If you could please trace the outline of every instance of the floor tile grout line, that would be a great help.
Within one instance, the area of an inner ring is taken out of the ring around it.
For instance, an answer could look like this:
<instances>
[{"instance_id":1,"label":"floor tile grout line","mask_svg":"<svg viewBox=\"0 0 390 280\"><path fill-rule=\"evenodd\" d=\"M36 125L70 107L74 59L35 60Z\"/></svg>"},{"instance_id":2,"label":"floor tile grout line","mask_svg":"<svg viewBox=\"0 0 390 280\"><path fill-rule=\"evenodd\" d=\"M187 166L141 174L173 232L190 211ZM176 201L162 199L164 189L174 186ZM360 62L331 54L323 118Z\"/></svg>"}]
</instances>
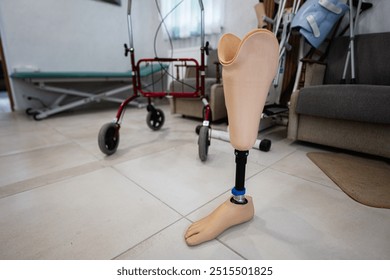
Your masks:
<instances>
[{"instance_id":1,"label":"floor tile grout line","mask_svg":"<svg viewBox=\"0 0 390 280\"><path fill-rule=\"evenodd\" d=\"M247 181L256 176L260 174L261 173L262 173L266 170L270 168L267 166L266 166L261 170L260 170L252 175L251 176L247 176L245 180L245 185L247 182Z\"/></svg>"},{"instance_id":2,"label":"floor tile grout line","mask_svg":"<svg viewBox=\"0 0 390 280\"><path fill-rule=\"evenodd\" d=\"M129 252L144 242L152 238L168 228L182 220L186 218L182 216L180 218L176 220L152 234L143 240L134 245L116 256L111 259L112 260L114 260L125 254ZM184 236L183 237L184 239Z\"/></svg>"},{"instance_id":3,"label":"floor tile grout line","mask_svg":"<svg viewBox=\"0 0 390 280\"><path fill-rule=\"evenodd\" d=\"M183 218L185 216L179 212L171 206L167 204L167 203L163 201L155 195L148 190L143 187L138 183L132 179L128 177L119 170L114 167L116 166L111 166L107 168L111 168L117 172L126 179L131 182L144 191L150 195L154 198L156 199L179 215Z\"/></svg>"},{"instance_id":4,"label":"floor tile grout line","mask_svg":"<svg viewBox=\"0 0 390 280\"><path fill-rule=\"evenodd\" d=\"M70 143L74 144L73 141L66 139L68 140L62 143L58 143L49 145L41 146L33 148L29 148L24 150L18 151L2 154L0 152L0 158L9 156L18 155L26 153L33 152L50 148L54 148L59 146L63 146Z\"/></svg>"},{"instance_id":5,"label":"floor tile grout line","mask_svg":"<svg viewBox=\"0 0 390 280\"><path fill-rule=\"evenodd\" d=\"M221 240L220 239L218 236L217 238L215 239L228 249L232 251L234 253L240 257L244 260L248 260L249 259L245 257L240 253L235 250L230 246L225 243ZM229 230L228 228L227 230Z\"/></svg>"},{"instance_id":6,"label":"floor tile grout line","mask_svg":"<svg viewBox=\"0 0 390 280\"><path fill-rule=\"evenodd\" d=\"M108 164L105 166L109 167L121 164L135 160L144 158L145 157L149 157L154 155L160 153L166 152L172 149L186 145L190 144L188 143L183 142L176 146L172 147L168 147L161 150L156 151L148 153L142 155L138 155L134 157L130 158L128 158L125 156L122 158L117 160L111 164ZM97 158L99 161L106 162L105 159L106 158ZM104 156L107 157L109 156Z\"/></svg>"},{"instance_id":7,"label":"floor tile grout line","mask_svg":"<svg viewBox=\"0 0 390 280\"><path fill-rule=\"evenodd\" d=\"M275 168L270 167L271 170L279 172L293 177L296 178L312 183L314 183L328 188L333 190L342 191L340 188L337 189L323 183L305 178L302 176L297 176L287 172L279 170Z\"/></svg>"},{"instance_id":8,"label":"floor tile grout line","mask_svg":"<svg viewBox=\"0 0 390 280\"><path fill-rule=\"evenodd\" d=\"M192 223L188 218L188 214L189 215L224 194L225 192L222 193L213 199L207 202L189 213L185 215L182 214L162 200L136 182L132 179L128 177L115 167L118 163L113 164L109 167L115 170L120 174L143 190L175 212L180 215L180 218L145 239L113 258L114 259L116 259L127 252L129 252L136 247L147 240L158 234L169 227L178 222L184 219L191 222ZM166 151L174 148L175 147L171 147L157 152L156 153L166 152ZM144 156L151 156L151 155L155 154L154 152L150 154ZM235 253L239 256L244 258L235 252L234 252ZM186 143L182 144L186 146ZM126 163L126 160L122 161Z\"/></svg>"},{"instance_id":9,"label":"floor tile grout line","mask_svg":"<svg viewBox=\"0 0 390 280\"><path fill-rule=\"evenodd\" d=\"M95 172L96 171L107 167L96 161L92 162L88 163L78 166L76 166L54 172L25 180L9 184L2 186L0 186L0 190L7 188L12 188L19 185L24 185L35 180L42 180L42 183L36 183L36 185L17 192L2 196L0 195L0 200L4 198L10 197L16 195L30 191L50 185L74 178L86 174L85 172L81 173L82 168L91 165L99 165L95 168L90 169L87 173ZM54 180L46 179L56 173L64 173L68 172L73 169L80 171L77 175L72 174L67 176L66 175L60 177L56 177Z\"/></svg>"},{"instance_id":10,"label":"floor tile grout line","mask_svg":"<svg viewBox=\"0 0 390 280\"><path fill-rule=\"evenodd\" d=\"M296 178L302 179L308 182L314 183L327 187L331 189L335 189L330 186L316 181L307 179L302 176L297 176L284 171L279 170L274 167L276 164L285 159L291 155L298 152L300 150L295 150L287 154L283 157L268 166L264 169L249 177L246 179L248 180L253 177L269 169L280 172L284 174L292 176Z\"/></svg>"},{"instance_id":11,"label":"floor tile grout line","mask_svg":"<svg viewBox=\"0 0 390 280\"><path fill-rule=\"evenodd\" d=\"M144 188L139 184L130 178L126 176L114 167L114 166L110 166L115 170L127 179L132 182L152 196L171 209L181 216L180 218L169 224L163 228L139 242L130 248L113 258L116 259L123 255L132 250L144 242L152 238L173 225L178 222L184 219L192 223L194 222L187 216L192 214L223 195L229 192L229 190L221 193L214 198L205 203L192 211L185 215L182 214L160 199ZM232 252L241 258L246 260L247 258L232 248L217 237L215 240ZM244 181L246 181L255 176L269 169L276 171L279 171L269 166L264 166L266 167L255 174L249 177ZM298 178L303 179L310 182L319 184L319 183L295 176L294 177ZM291 174L285 173L286 174L292 176ZM293 153L296 151L292 152ZM184 235L183 238L184 240Z\"/></svg>"},{"instance_id":12,"label":"floor tile grout line","mask_svg":"<svg viewBox=\"0 0 390 280\"><path fill-rule=\"evenodd\" d=\"M192 215L194 213L204 207L208 204L216 200L223 195L227 194L225 193L230 193L230 189L228 190L223 192L207 202L206 202L200 206L195 209L191 211L187 214L184 217L191 221L192 222L194 222L190 220L188 216ZM232 195L228 195L230 196L225 199L229 199L231 196Z\"/></svg>"},{"instance_id":13,"label":"floor tile grout line","mask_svg":"<svg viewBox=\"0 0 390 280\"><path fill-rule=\"evenodd\" d=\"M124 251L111 259L111 260L115 260L127 253L131 251L144 242L145 242L150 239L162 232L173 225L183 220L185 220L191 223L193 222L186 217L182 217L177 220L169 224L153 234ZM229 246L222 241L218 238L215 238L215 241L220 243L221 245L225 247L232 252L244 260L247 260L247 258L246 258ZM184 234L183 236L183 241L184 239Z\"/></svg>"},{"instance_id":14,"label":"floor tile grout line","mask_svg":"<svg viewBox=\"0 0 390 280\"><path fill-rule=\"evenodd\" d=\"M294 150L288 153L284 156L274 162L267 167L271 167L277 164L291 155L297 152L299 150L295 149Z\"/></svg>"}]
</instances>

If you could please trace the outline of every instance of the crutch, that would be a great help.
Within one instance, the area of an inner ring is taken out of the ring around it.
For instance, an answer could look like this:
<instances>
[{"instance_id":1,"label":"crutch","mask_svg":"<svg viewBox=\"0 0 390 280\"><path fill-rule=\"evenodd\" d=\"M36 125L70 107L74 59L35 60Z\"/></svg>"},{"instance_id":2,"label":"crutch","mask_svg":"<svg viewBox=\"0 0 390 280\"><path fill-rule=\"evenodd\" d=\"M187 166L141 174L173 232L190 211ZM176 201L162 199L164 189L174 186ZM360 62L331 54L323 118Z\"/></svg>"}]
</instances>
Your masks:
<instances>
[{"instance_id":1,"label":"crutch","mask_svg":"<svg viewBox=\"0 0 390 280\"><path fill-rule=\"evenodd\" d=\"M291 49L291 47L288 42L292 31L291 24L292 21L300 6L301 0L294 0L291 9L287 10L285 9L287 1L283 0L279 0L279 7L274 20L273 19L270 23L274 24L273 32L277 36L280 31L279 58L279 62L278 69L280 69L275 77L273 81L273 88L270 89L274 96L274 103L279 104L282 88L280 81L283 80L284 76L285 52ZM279 30L280 24L282 22L282 31Z\"/></svg>"},{"instance_id":2,"label":"crutch","mask_svg":"<svg viewBox=\"0 0 390 280\"><path fill-rule=\"evenodd\" d=\"M266 22L271 24L272 26L272 32L276 35L277 35L281 22L283 15L284 10L286 5L286 0L274 0L275 3L278 4L278 9L276 13L275 14L274 18L271 18L265 15L263 16L263 20ZM262 3L262 1L259 2Z\"/></svg>"},{"instance_id":3,"label":"crutch","mask_svg":"<svg viewBox=\"0 0 390 280\"><path fill-rule=\"evenodd\" d=\"M358 6L356 12L355 22L354 23L353 16L353 5L352 0L349 0L349 7L350 5L349 14L350 36L350 41L347 55L346 60L344 67L342 79L342 83L346 83L346 75L348 67L349 64L351 68L351 82L352 84L356 83L355 69L354 50L354 39L355 31L357 27L359 12L361 8L361 4L362 0L358 0Z\"/></svg>"},{"instance_id":4,"label":"crutch","mask_svg":"<svg viewBox=\"0 0 390 280\"><path fill-rule=\"evenodd\" d=\"M292 30L291 29L291 23L293 18L298 10L301 0L294 0L293 5L290 12L283 12L283 14L279 16L282 18L283 22L283 26L279 47L279 68L282 67L281 63L282 63L285 52L291 50L291 45L289 45L288 41L289 41ZM277 86L279 82L279 75L275 78L274 82L274 86ZM276 32L275 35L277 35Z\"/></svg>"},{"instance_id":5,"label":"crutch","mask_svg":"<svg viewBox=\"0 0 390 280\"><path fill-rule=\"evenodd\" d=\"M357 30L360 13L372 7L372 3L363 3L362 0L358 0L358 1L355 18L353 20L352 13L352 6L353 4L351 0L349 0L350 12L349 17L350 15L350 24L349 22L350 30L350 42L347 55L345 64L343 72L342 83L346 83L346 75L349 63L351 66L351 83L355 83L356 81L355 67L354 58L354 35L356 34L356 30Z\"/></svg>"}]
</instances>

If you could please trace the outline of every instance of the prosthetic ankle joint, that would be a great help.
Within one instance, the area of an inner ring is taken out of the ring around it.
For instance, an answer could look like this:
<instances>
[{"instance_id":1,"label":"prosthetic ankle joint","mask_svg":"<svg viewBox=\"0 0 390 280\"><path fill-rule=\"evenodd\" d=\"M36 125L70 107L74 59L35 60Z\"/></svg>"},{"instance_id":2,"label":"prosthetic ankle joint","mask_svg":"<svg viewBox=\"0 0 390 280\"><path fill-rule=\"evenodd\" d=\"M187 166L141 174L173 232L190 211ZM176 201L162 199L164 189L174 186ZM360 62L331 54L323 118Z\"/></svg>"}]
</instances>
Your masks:
<instances>
[{"instance_id":1,"label":"prosthetic ankle joint","mask_svg":"<svg viewBox=\"0 0 390 280\"><path fill-rule=\"evenodd\" d=\"M235 186L232 190L233 198L232 196L231 201L232 203L241 204L246 204L247 202L246 198L245 197L245 172L247 160L248 154L249 156L249 151L241 151L235 150L236 161L236 171Z\"/></svg>"}]
</instances>

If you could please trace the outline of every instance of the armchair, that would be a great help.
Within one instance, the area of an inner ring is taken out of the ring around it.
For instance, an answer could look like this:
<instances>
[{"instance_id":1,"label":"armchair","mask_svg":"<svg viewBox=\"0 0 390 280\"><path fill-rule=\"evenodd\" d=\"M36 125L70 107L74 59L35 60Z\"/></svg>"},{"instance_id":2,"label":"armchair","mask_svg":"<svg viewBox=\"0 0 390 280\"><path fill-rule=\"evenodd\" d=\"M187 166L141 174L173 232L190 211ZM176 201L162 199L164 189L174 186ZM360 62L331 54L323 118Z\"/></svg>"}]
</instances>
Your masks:
<instances>
[{"instance_id":1,"label":"armchair","mask_svg":"<svg viewBox=\"0 0 390 280\"><path fill-rule=\"evenodd\" d=\"M324 80L322 85L307 86L293 93L291 97L289 117L288 137L293 140L298 140L390 158L390 63L390 53L388 49L390 42L390 33L361 34L355 37L355 60L356 84L342 84L341 82L349 41L348 37L339 37L334 40L329 50Z\"/></svg>"}]
</instances>

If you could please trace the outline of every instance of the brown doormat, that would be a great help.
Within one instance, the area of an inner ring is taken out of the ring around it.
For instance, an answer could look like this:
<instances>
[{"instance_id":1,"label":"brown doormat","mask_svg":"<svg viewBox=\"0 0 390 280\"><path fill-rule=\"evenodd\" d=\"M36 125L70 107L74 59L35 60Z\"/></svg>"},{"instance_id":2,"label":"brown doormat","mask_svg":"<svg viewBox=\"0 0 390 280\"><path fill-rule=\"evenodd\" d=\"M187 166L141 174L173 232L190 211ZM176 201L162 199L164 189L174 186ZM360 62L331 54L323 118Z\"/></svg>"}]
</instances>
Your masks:
<instances>
[{"instance_id":1,"label":"brown doormat","mask_svg":"<svg viewBox=\"0 0 390 280\"><path fill-rule=\"evenodd\" d=\"M357 201L368 206L383 208L390 208L390 165L383 161L376 160L343 154L333 153L311 152L306 155L330 178L348 195Z\"/></svg>"}]
</instances>

